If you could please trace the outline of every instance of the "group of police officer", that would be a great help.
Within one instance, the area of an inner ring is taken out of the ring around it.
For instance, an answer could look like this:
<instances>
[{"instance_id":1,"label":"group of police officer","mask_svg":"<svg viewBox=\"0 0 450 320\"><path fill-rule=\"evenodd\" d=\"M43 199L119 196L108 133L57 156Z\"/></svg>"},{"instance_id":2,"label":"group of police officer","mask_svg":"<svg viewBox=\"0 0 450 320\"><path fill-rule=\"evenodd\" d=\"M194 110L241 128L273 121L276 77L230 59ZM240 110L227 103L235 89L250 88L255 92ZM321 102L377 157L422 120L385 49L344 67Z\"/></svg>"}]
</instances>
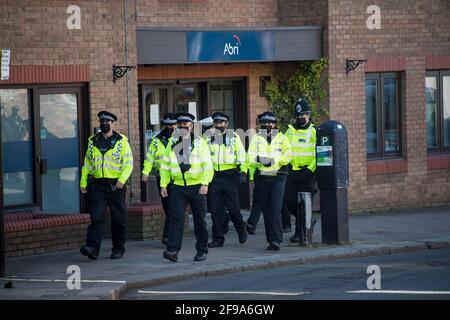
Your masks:
<instances>
[{"instance_id":1,"label":"group of police officer","mask_svg":"<svg viewBox=\"0 0 450 320\"><path fill-rule=\"evenodd\" d=\"M290 215L296 216L296 231L290 241L306 245L311 245L314 222L312 215L312 197L314 189L316 130L310 119L310 108L306 98L300 98L294 106L296 120L283 134L277 127L277 118L273 112L265 112L258 115L259 131L252 139L246 152L239 136L232 130L228 128L229 116L222 112L215 112L212 116L213 126L200 136L194 134L193 129L194 116L190 113L166 114L161 122L162 130L152 140L145 158L141 181L147 182L151 172L156 174L165 216L162 242L166 247L162 257L176 263L182 243L186 208L189 203L192 212L196 242L195 261L205 261L209 248L223 247L228 224L226 216L232 221L242 245L247 241L247 234L254 234L262 211L269 250L280 250L283 234L291 229ZM100 249L105 220L105 212L109 205L111 213L112 249L111 259L122 258L125 250L126 224L125 184L132 172L133 158L127 138L112 129L117 117L109 112L103 111L98 114L101 131L89 138L80 184L82 193L86 193L89 185L91 223L88 228L86 244L80 248L80 252L91 259L97 259ZM252 211L246 222L240 212L239 183L248 176L254 188ZM212 240L209 244L206 219L207 212L211 212L212 226Z\"/></svg>"}]
</instances>

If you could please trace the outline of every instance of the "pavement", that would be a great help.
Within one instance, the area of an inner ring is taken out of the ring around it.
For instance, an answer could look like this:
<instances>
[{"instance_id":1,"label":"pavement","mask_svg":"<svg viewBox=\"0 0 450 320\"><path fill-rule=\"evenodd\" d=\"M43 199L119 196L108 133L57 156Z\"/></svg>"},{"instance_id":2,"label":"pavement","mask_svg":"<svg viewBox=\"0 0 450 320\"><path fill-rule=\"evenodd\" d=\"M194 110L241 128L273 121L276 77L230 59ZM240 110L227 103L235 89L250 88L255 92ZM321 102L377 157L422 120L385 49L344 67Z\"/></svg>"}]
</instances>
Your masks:
<instances>
[{"instance_id":1,"label":"pavement","mask_svg":"<svg viewBox=\"0 0 450 320\"><path fill-rule=\"evenodd\" d=\"M285 238L280 251L276 252L266 250L267 244L265 237L263 221L260 221L255 235L249 235L248 241L244 245L239 244L237 234L231 226L224 247L210 249L206 262L194 262L195 251L192 221L189 234L184 240L178 263L173 263L162 258L163 246L158 240L138 241L128 241L126 246L127 250L123 259L113 260L109 258L111 246L109 239L105 239L99 259L93 261L81 255L78 250L70 250L47 254L10 258L6 262L7 277L0 279L0 299L118 299L128 290L153 286L186 279L295 265L320 262L343 258L353 258L430 250L450 247L450 206L414 209L387 212L351 214L349 219L350 243L345 245L321 245L320 215L316 225L312 247L307 248L288 243L292 234L284 234ZM81 289L69 290L67 286L68 279L71 284L71 273L66 273L69 266L78 266L81 273ZM13 288L3 288L11 280ZM243 211L244 218L248 217L248 212Z\"/></svg>"}]
</instances>

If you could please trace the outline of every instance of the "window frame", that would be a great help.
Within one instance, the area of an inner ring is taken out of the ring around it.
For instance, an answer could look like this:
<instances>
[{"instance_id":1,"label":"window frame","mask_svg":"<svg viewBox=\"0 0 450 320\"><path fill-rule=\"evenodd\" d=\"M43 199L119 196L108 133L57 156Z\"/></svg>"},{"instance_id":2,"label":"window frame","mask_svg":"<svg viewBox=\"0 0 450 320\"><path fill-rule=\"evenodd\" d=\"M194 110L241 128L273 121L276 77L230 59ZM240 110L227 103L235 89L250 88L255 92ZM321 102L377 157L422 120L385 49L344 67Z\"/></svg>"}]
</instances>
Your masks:
<instances>
[{"instance_id":1,"label":"window frame","mask_svg":"<svg viewBox=\"0 0 450 320\"><path fill-rule=\"evenodd\" d=\"M428 142L426 141L427 154L433 154L440 153L440 149L442 145L441 142L441 132L442 134L441 126L442 122L440 121L441 117L441 112L440 108L441 104L440 97L440 90L441 92L440 86L439 71L426 71L425 82L425 116L426 114L426 79L432 77L436 78L436 115L437 119L436 124L436 148L428 148ZM427 130L427 126L425 122L425 130Z\"/></svg>"},{"instance_id":2,"label":"window frame","mask_svg":"<svg viewBox=\"0 0 450 320\"><path fill-rule=\"evenodd\" d=\"M428 77L436 77L437 99L437 134L436 140L437 142L437 148L428 148L428 145L426 143L427 154L431 155L442 154L450 154L450 146L445 148L444 143L444 119L443 114L444 102L443 89L444 91L443 82L443 77L450 77L450 69L445 69L441 70L427 70L426 75L425 82ZM426 99L425 101L425 113L426 111ZM426 93L426 87L425 89L425 95Z\"/></svg>"},{"instance_id":3,"label":"window frame","mask_svg":"<svg viewBox=\"0 0 450 320\"><path fill-rule=\"evenodd\" d=\"M403 153L402 142L401 111L402 107L401 104L402 100L401 95L401 88L402 84L400 72L378 72L374 73L366 73L364 83L365 85L366 80L376 80L376 113L377 127L378 151L375 153L368 153L366 148L366 155L368 160L393 159L401 158ZM398 132L397 137L397 142L399 147L397 152L385 152L385 111L383 100L384 102L384 85L385 79L395 79L396 85L396 98L397 120L397 128Z\"/></svg>"}]
</instances>

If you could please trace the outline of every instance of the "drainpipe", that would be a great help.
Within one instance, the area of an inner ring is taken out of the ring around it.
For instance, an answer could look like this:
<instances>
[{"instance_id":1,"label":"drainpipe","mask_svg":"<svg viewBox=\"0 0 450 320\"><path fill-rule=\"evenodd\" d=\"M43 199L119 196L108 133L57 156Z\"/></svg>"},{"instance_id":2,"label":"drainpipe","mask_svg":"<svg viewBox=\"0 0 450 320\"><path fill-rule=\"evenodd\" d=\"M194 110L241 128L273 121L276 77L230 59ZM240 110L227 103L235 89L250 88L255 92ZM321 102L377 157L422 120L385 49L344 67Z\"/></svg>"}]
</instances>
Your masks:
<instances>
[{"instance_id":1,"label":"drainpipe","mask_svg":"<svg viewBox=\"0 0 450 320\"><path fill-rule=\"evenodd\" d=\"M124 27L124 37L125 35L124 55L125 65L128 65L128 32L127 28L128 16L128 0L124 0L124 19L123 23ZM131 112L130 105L129 82L128 71L125 75L126 88L127 100L128 127L128 138L131 146L132 135L131 126ZM130 206L133 198L133 172L130 177Z\"/></svg>"},{"instance_id":2,"label":"drainpipe","mask_svg":"<svg viewBox=\"0 0 450 320\"><path fill-rule=\"evenodd\" d=\"M5 249L4 221L4 217L3 194L3 177L2 154L2 150L1 127L1 120L0 123L0 277L4 277L6 273L5 268L6 254Z\"/></svg>"}]
</instances>

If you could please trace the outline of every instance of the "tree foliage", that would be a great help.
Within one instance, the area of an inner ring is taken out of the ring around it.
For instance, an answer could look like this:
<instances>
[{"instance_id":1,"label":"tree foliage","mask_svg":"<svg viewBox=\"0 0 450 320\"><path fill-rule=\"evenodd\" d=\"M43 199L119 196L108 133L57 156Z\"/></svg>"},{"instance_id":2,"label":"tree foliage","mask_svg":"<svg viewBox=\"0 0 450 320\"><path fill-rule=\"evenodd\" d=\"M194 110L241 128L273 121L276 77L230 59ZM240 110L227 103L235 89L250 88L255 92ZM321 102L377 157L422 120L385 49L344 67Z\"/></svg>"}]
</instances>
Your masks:
<instances>
[{"instance_id":1,"label":"tree foliage","mask_svg":"<svg viewBox=\"0 0 450 320\"><path fill-rule=\"evenodd\" d=\"M270 105L270 110L276 114L278 121L277 125L281 130L286 130L287 126L295 121L294 109L295 103L300 97L304 96L309 103L311 110L312 121L319 121L321 117L328 116L328 112L326 108L326 89L327 79L322 78L322 73L328 64L328 59L323 58L313 61L305 61L300 63L297 70L287 79L283 79L282 75L276 75L274 80L267 85L265 93Z\"/></svg>"}]
</instances>

